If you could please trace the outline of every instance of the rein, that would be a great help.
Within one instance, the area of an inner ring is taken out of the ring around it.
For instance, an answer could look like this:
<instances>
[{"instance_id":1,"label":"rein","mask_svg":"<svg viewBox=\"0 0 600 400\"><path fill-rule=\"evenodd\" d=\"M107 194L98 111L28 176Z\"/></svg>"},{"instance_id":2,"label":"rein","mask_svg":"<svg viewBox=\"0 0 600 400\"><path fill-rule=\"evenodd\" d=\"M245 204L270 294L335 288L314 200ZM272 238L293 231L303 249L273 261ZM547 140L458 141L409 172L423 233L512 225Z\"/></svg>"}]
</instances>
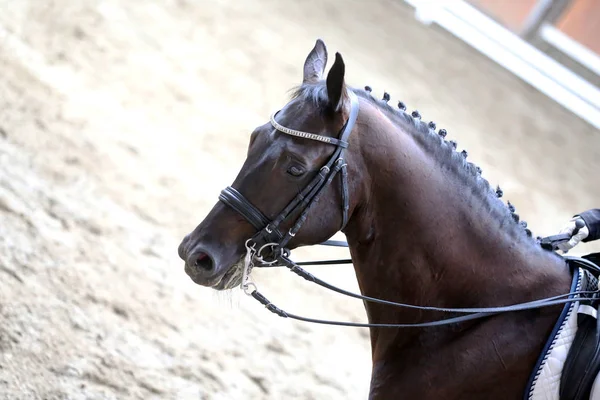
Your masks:
<instances>
[{"instance_id":1,"label":"rein","mask_svg":"<svg viewBox=\"0 0 600 400\"><path fill-rule=\"evenodd\" d=\"M342 230L348 221L349 202L347 178L347 165L344 160L344 152L348 145L348 138L355 124L358 115L359 105L356 95L349 90L351 105L350 113L347 121L336 138L290 129L279 124L275 119L279 111L271 116L270 122L277 131L289 135L317 141L336 146L335 151L313 180L271 221L236 189L230 186L221 192L218 199L240 214L257 229L257 233L246 242L246 254L244 258L241 287L244 292L261 303L270 311L281 317L319 324L356 327L401 328L418 328L439 326L459 323L503 313L535 309L575 302L594 302L600 295L600 290L588 291L575 291L560 295L506 306L478 308L447 308L399 303L362 295L342 289L323 281L300 267L304 265L327 265L352 263L352 259L301 262L297 263L289 259L290 251L285 247L296 234L306 220L309 210L316 203L326 187L332 182L337 173L341 172L342 214ZM250 277L251 269L255 267L278 267L283 266L308 281L343 295L365 301L418 310L465 314L440 320L418 323L391 324L379 323L357 323L309 318L289 313L276 306L258 291L257 287ZM588 260L565 256L567 260L600 275L600 268ZM558 235L541 240L541 245L555 249L554 242L571 239ZM300 214L286 234L282 234L279 227L293 215ZM349 247L346 241L328 240L321 245Z\"/></svg>"},{"instance_id":2,"label":"rein","mask_svg":"<svg viewBox=\"0 0 600 400\"><path fill-rule=\"evenodd\" d=\"M536 309L575 302L590 303L596 301L600 295L600 289L592 291L575 291L551 297L505 306L477 308L446 308L431 306L420 306L411 304L394 302L362 295L342 289L323 281L303 269L296 263L289 259L289 254L282 254L277 260L265 262L259 251L255 251L254 247L249 247L247 242L247 254L245 260L241 287L247 295L251 296L262 304L270 311L278 316L306 322L329 325L356 327L399 328L420 328L440 326L454 324L487 317L504 313ZM466 315L457 316L439 320L419 323L390 324L380 323L359 323L309 318L287 312L278 307L259 292L257 287L250 279L250 272L254 265L254 261L259 261L257 267L284 266L299 276L312 283L346 296L370 302L383 304L396 307L413 309L425 311L434 311L448 313L461 313ZM596 274L600 274L600 268L589 260L568 256L563 256L566 260L576 264ZM309 262L310 265L318 265L313 262ZM336 259L330 263L336 263Z\"/></svg>"}]
</instances>

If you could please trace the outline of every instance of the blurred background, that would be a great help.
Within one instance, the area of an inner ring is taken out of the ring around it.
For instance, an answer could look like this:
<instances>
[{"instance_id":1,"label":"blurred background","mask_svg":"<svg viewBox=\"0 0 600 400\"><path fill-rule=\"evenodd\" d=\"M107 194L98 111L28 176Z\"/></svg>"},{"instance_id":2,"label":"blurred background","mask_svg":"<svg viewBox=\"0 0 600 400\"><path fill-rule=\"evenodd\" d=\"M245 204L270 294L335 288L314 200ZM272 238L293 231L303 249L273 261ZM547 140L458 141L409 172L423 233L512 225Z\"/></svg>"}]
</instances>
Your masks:
<instances>
[{"instance_id":1,"label":"blurred background","mask_svg":"<svg viewBox=\"0 0 600 400\"><path fill-rule=\"evenodd\" d=\"M537 236L555 234L573 214L600 205L600 62L600 2L593 0L480 0L458 1L377 0L195 0L46 0L0 0L0 399L365 399L371 370L368 332L364 329L316 326L282 320L236 291L223 295L193 284L185 274L176 249L182 237L194 228L216 202L219 191L231 182L242 164L250 132L286 103L290 88L301 83L303 61L319 36L331 52L340 51L345 59L347 82L355 87L370 85L376 97L386 91L449 132L493 185L498 183ZM363 305L320 290L285 271L257 271L255 278L262 292L281 307L295 313L341 320L364 321ZM358 289L350 266L312 268L319 277L351 290ZM316 248L295 251L296 260L347 256L344 249ZM593 245L581 245L573 251L574 255L599 249Z\"/></svg>"}]
</instances>

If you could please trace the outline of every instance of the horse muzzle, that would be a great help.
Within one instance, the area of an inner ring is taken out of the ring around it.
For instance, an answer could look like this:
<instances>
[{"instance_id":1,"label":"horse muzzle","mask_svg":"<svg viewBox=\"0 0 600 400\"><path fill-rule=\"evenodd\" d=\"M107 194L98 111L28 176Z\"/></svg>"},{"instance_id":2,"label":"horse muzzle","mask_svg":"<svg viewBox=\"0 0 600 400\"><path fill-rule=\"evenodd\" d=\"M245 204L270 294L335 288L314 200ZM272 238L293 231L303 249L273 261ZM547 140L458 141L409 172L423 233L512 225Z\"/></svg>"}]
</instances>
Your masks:
<instances>
[{"instance_id":1,"label":"horse muzzle","mask_svg":"<svg viewBox=\"0 0 600 400\"><path fill-rule=\"evenodd\" d=\"M211 249L211 246L201 243L193 243L188 234L183 240L178 249L178 254L185 264L184 269L186 273L192 280L195 283L202 286L210 287L217 290L223 290L230 289L236 286L241 282L242 270L241 256L233 254L227 255L217 249Z\"/></svg>"}]
</instances>

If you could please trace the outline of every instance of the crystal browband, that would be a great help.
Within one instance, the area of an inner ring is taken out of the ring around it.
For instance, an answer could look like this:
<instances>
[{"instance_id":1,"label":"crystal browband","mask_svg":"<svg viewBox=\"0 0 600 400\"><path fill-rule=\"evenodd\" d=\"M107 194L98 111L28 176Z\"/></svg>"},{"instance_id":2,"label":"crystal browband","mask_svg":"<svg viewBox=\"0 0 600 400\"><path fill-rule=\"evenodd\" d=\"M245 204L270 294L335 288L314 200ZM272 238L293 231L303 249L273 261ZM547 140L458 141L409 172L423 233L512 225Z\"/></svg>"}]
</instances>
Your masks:
<instances>
[{"instance_id":1,"label":"crystal browband","mask_svg":"<svg viewBox=\"0 0 600 400\"><path fill-rule=\"evenodd\" d=\"M278 123L275 119L275 116L279 113L275 111L275 113L271 115L270 121L274 128L279 131L286 134L298 137L319 141L326 143L331 144L345 148L348 146L348 142L334 138L317 134L310 133L291 129L283 126Z\"/></svg>"}]
</instances>

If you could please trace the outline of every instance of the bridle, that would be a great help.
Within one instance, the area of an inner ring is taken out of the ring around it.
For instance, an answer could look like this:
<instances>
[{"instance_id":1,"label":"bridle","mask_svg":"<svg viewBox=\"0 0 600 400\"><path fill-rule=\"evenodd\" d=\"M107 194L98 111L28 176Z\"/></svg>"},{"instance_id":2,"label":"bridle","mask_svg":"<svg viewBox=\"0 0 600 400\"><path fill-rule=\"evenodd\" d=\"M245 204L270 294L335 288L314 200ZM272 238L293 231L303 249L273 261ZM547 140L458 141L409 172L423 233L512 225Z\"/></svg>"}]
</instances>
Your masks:
<instances>
[{"instance_id":1,"label":"bridle","mask_svg":"<svg viewBox=\"0 0 600 400\"><path fill-rule=\"evenodd\" d=\"M318 173L301 192L296 195L274 219L270 220L238 191L230 186L224 189L218 199L232 208L240 214L259 231L250 240L250 245L262 250L259 255L264 255L268 247L271 252L271 261L275 260L281 255L290 252L285 249L290 240L295 236L304 223L310 210L318 201L320 196L333 180L337 174L341 172L342 224L340 230L344 228L348 220L349 202L347 176L347 165L344 158L345 150L348 146L348 139L354 127L359 110L359 104L357 96L353 92L348 92L350 100L350 110L349 117L336 138L289 129L279 124L276 120L279 111L275 112L270 119L272 126L278 131L288 135L322 142L337 147L326 163L321 167ZM294 215L300 214L291 227L284 235L279 228Z\"/></svg>"},{"instance_id":2,"label":"bridle","mask_svg":"<svg viewBox=\"0 0 600 400\"><path fill-rule=\"evenodd\" d=\"M340 230L344 228L348 221L349 201L347 177L347 165L344 158L345 150L348 146L348 139L354 127L359 111L358 97L351 91L347 91L350 101L350 110L349 117L336 138L291 129L283 126L276 121L277 111L270 117L270 122L274 129L284 134L321 142L336 146L335 151L312 181L272 220L267 217L237 190L230 185L221 192L219 200L236 211L257 229L257 233L245 242L246 249L241 286L245 293L256 299L270 311L282 317L313 323L353 327L408 328L431 327L459 323L503 313L535 309L580 301L589 303L597 300L600 296L600 290L588 291L571 291L565 294L527 302L498 307L474 308L447 308L415 305L388 301L350 292L327 283L302 269L300 265L317 265L351 263L353 260L337 260L296 263L289 258L291 252L285 247L302 227L312 206L316 204L320 196L333 180L337 174L341 172L342 224ZM380 323L356 323L308 318L289 313L277 307L258 291L256 285L250 280L250 272L254 266L259 267L273 267L284 266L303 278L318 285L346 296L385 305L426 311L465 314L440 320L420 323L392 324ZM600 268L588 260L566 256L566 260L600 275ZM300 214L291 227L284 235L279 228L295 214ZM332 246L349 246L345 242L329 240L320 244Z\"/></svg>"}]
</instances>

